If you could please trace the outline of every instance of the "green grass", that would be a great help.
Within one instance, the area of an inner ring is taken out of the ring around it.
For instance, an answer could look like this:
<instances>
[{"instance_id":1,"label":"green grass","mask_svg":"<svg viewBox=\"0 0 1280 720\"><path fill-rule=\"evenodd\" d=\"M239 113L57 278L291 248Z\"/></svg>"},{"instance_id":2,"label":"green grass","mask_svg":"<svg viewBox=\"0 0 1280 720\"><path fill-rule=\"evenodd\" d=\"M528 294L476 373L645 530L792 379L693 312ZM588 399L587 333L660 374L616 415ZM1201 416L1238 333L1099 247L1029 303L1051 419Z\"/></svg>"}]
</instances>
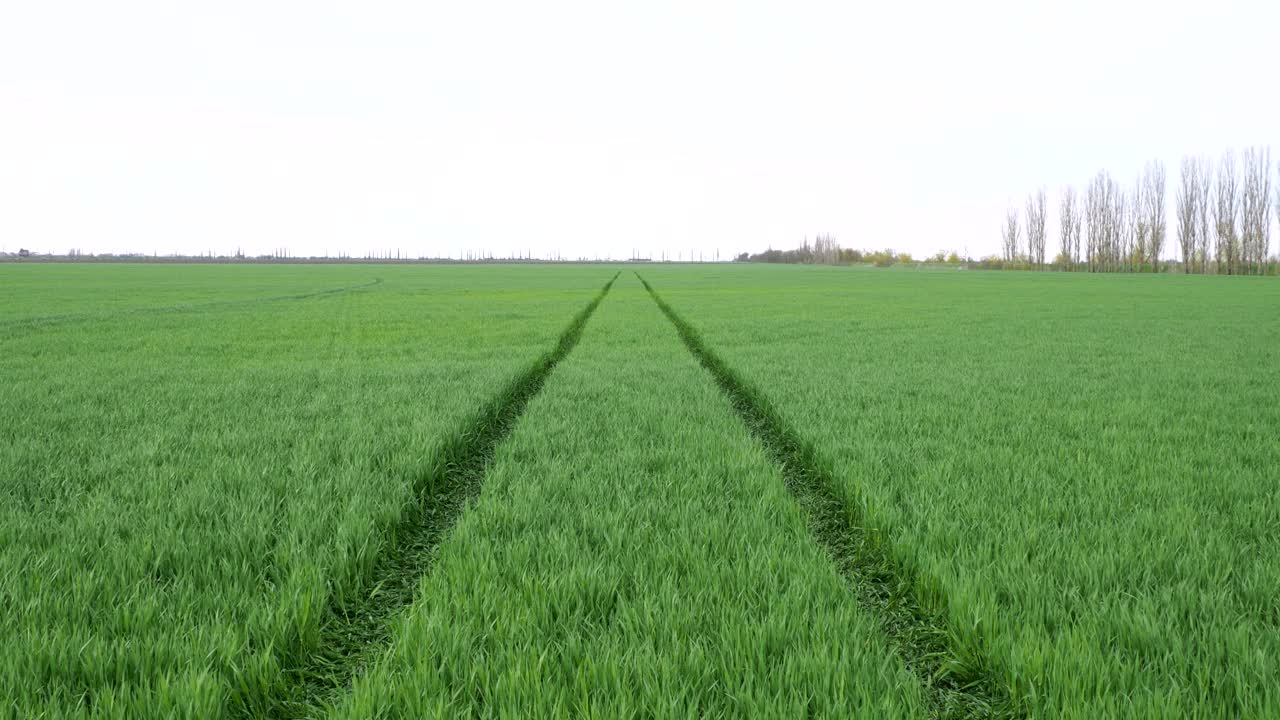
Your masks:
<instances>
[{"instance_id":1,"label":"green grass","mask_svg":"<svg viewBox=\"0 0 1280 720\"><path fill-rule=\"evenodd\" d=\"M321 619L331 603L357 596L420 478L429 474L439 452L499 391L555 346L559 334L611 274L602 269L346 268L325 268L323 281L288 271L252 291L272 298L316 286L352 286L382 276L384 283L358 290L262 304L224 303L178 312L131 312L87 322L38 323L4 328L0 345L0 478L0 603L7 621L0 626L0 704L23 717L220 717L263 708L281 693L282 671L315 651ZM150 297L141 268L2 266L0 284L18 274L34 294L44 288L56 304L77 291L63 281L76 273L120 272L133 308L170 307L179 299L165 286ZM205 301L222 301L209 287L228 277L229 298L245 299L247 283L237 267L164 267L146 269L157 279L188 274ZM83 287L78 308L96 313L96 288L107 281L97 277ZM48 269L47 283L29 280Z\"/></svg>"},{"instance_id":2,"label":"green grass","mask_svg":"<svg viewBox=\"0 0 1280 720\"><path fill-rule=\"evenodd\" d=\"M495 451L559 362L572 352L590 318L615 281L616 275L577 315L561 335L555 349L548 352L486 404L471 423L435 453L433 469L415 480L413 511L403 514L390 543L380 552L364 585L366 590L334 604L321 625L313 650L285 669L286 687L278 691L270 710L273 715L289 717L310 717L342 696L353 680L391 639L392 620L414 602L421 577L430 572L441 541L480 489L488 463Z\"/></svg>"},{"instance_id":3,"label":"green grass","mask_svg":"<svg viewBox=\"0 0 1280 720\"><path fill-rule=\"evenodd\" d=\"M1280 587L1280 518L1276 469L1280 464L1280 286L1265 279L944 272L888 273L817 268L718 267L644 272L656 289L813 450L847 501L886 542L923 605L942 611L958 661L990 665L997 679L1035 717L1268 717L1280 715L1280 619L1275 598Z\"/></svg>"},{"instance_id":4,"label":"green grass","mask_svg":"<svg viewBox=\"0 0 1280 720\"><path fill-rule=\"evenodd\" d=\"M850 505L810 444L794 432L778 414L767 397L744 380L701 337L695 328L674 311L642 277L640 281L675 327L687 348L716 380L747 427L767 449L782 472L784 482L806 512L809 528L851 587L858 602L880 618L880 629L897 655L913 671L926 696L926 713L931 717L982 717L1020 715L1021 707L992 677L983 657L966 657L949 647L945 620L937 610L922 604L912 589L920 580L893 558L881 535L869 529L858 505Z\"/></svg>"},{"instance_id":5,"label":"green grass","mask_svg":"<svg viewBox=\"0 0 1280 720\"><path fill-rule=\"evenodd\" d=\"M440 561L419 592L421 599L398 628L392 652L357 686L337 717L802 717L806 716L917 717L924 706L914 680L879 640L876 620L860 613L784 487L778 469L738 420L709 375L702 371L634 277L624 274L588 326L579 346L555 371L495 457L478 500L440 550Z\"/></svg>"},{"instance_id":6,"label":"green grass","mask_svg":"<svg viewBox=\"0 0 1280 720\"><path fill-rule=\"evenodd\" d=\"M1280 716L1280 487L1280 285L1266 278L917 271L731 265L638 267L668 310L666 314L629 272L593 307L615 269L596 266L158 266L0 264L0 677L0 716L63 718L220 718L306 716L859 717L1220 718Z\"/></svg>"},{"instance_id":7,"label":"green grass","mask_svg":"<svg viewBox=\"0 0 1280 720\"><path fill-rule=\"evenodd\" d=\"M325 294L377 283L379 277L403 272L403 268L343 266L263 265L228 266L224 265L38 264L7 264L0 267L0 308L5 309L0 319L0 333L8 326L74 321L103 321L122 314L185 311L231 304L251 304L293 299L300 295Z\"/></svg>"}]
</instances>

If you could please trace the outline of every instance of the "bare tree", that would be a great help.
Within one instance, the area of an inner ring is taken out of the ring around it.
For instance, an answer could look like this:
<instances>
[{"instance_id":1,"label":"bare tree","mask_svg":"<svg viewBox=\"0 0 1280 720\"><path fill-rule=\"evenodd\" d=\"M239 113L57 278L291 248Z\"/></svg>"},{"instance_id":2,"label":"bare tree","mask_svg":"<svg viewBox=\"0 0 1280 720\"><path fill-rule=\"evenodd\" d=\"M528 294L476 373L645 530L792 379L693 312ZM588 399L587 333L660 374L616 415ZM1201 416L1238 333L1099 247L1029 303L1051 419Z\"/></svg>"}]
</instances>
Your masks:
<instances>
[{"instance_id":1,"label":"bare tree","mask_svg":"<svg viewBox=\"0 0 1280 720\"><path fill-rule=\"evenodd\" d=\"M1159 160L1149 162L1145 167L1142 180L1141 207L1136 209L1142 215L1142 219L1139 224L1143 226L1144 240L1141 246L1144 257L1151 263L1153 272L1159 272L1160 258L1167 238L1167 217L1165 200L1167 181L1165 165Z\"/></svg>"},{"instance_id":2,"label":"bare tree","mask_svg":"<svg viewBox=\"0 0 1280 720\"><path fill-rule=\"evenodd\" d=\"M1147 177L1138 175L1138 183L1133 192L1133 208L1129 210L1129 224L1133 226L1133 234L1134 238L1133 249L1129 256L1132 267L1136 272L1142 272L1142 267L1151 253L1151 225L1147 216Z\"/></svg>"},{"instance_id":3,"label":"bare tree","mask_svg":"<svg viewBox=\"0 0 1280 720\"><path fill-rule=\"evenodd\" d=\"M1127 227L1127 218L1124 192L1120 188L1118 182L1108 176L1104 210L1106 214L1107 228L1107 235L1104 247L1104 269L1113 272L1120 270Z\"/></svg>"},{"instance_id":4,"label":"bare tree","mask_svg":"<svg viewBox=\"0 0 1280 720\"><path fill-rule=\"evenodd\" d=\"M1271 192L1270 157L1270 148L1267 147L1259 182L1262 187L1260 194L1258 206L1258 217L1256 221L1258 232L1258 253L1260 272L1265 273L1270 249L1271 211L1270 196Z\"/></svg>"},{"instance_id":5,"label":"bare tree","mask_svg":"<svg viewBox=\"0 0 1280 720\"><path fill-rule=\"evenodd\" d=\"M1181 165L1181 178L1176 197L1176 209L1178 240L1182 258L1184 273L1192 273L1198 247L1197 226L1200 177L1201 168L1197 158L1184 155Z\"/></svg>"},{"instance_id":6,"label":"bare tree","mask_svg":"<svg viewBox=\"0 0 1280 720\"><path fill-rule=\"evenodd\" d=\"M1238 272L1239 254L1239 245L1237 233L1237 219L1239 210L1238 187L1233 153L1229 149L1223 156L1216 174L1214 206L1214 214L1218 271L1230 274Z\"/></svg>"},{"instance_id":7,"label":"bare tree","mask_svg":"<svg viewBox=\"0 0 1280 720\"><path fill-rule=\"evenodd\" d=\"M1243 182L1240 194L1240 263L1244 271L1252 273L1264 271L1269 246L1271 199L1270 148L1247 148L1243 155Z\"/></svg>"},{"instance_id":8,"label":"bare tree","mask_svg":"<svg viewBox=\"0 0 1280 720\"><path fill-rule=\"evenodd\" d=\"M1031 263L1037 266L1043 266L1045 251L1045 230L1047 211L1046 191L1042 187L1034 194L1028 196L1026 207L1026 230L1028 245L1028 258Z\"/></svg>"},{"instance_id":9,"label":"bare tree","mask_svg":"<svg viewBox=\"0 0 1280 720\"><path fill-rule=\"evenodd\" d=\"M1199 161L1200 169L1196 191L1196 231L1201 273L1208 273L1213 247L1210 218L1212 202L1213 169L1211 160L1204 158Z\"/></svg>"},{"instance_id":10,"label":"bare tree","mask_svg":"<svg viewBox=\"0 0 1280 720\"><path fill-rule=\"evenodd\" d=\"M1011 263L1016 259L1019 239L1019 219L1017 210L1011 207L1007 213L1006 222L1003 233L1003 248L1005 261Z\"/></svg>"},{"instance_id":11,"label":"bare tree","mask_svg":"<svg viewBox=\"0 0 1280 720\"><path fill-rule=\"evenodd\" d=\"M1146 203L1145 186L1141 173L1135 183L1134 189L1128 200L1127 216L1128 240L1124 256L1125 266L1128 271L1140 271L1144 263L1149 242L1149 230L1143 210Z\"/></svg>"},{"instance_id":12,"label":"bare tree","mask_svg":"<svg viewBox=\"0 0 1280 720\"><path fill-rule=\"evenodd\" d=\"M1112 240L1113 229L1112 216L1112 202L1115 185L1106 171L1100 171L1091 182L1086 192L1086 205L1087 239L1086 258L1089 271L1101 271L1107 269L1106 259Z\"/></svg>"},{"instance_id":13,"label":"bare tree","mask_svg":"<svg viewBox=\"0 0 1280 720\"><path fill-rule=\"evenodd\" d=\"M1069 186L1064 190L1060 207L1061 245L1061 254L1065 259L1070 270L1076 270L1080 259L1080 239L1082 219L1080 206L1075 189Z\"/></svg>"},{"instance_id":14,"label":"bare tree","mask_svg":"<svg viewBox=\"0 0 1280 720\"><path fill-rule=\"evenodd\" d=\"M1086 189L1085 202L1085 217L1087 225L1085 256L1088 271L1096 271L1097 246L1103 233L1102 226L1102 214L1100 209L1102 204L1100 175L1091 180Z\"/></svg>"},{"instance_id":15,"label":"bare tree","mask_svg":"<svg viewBox=\"0 0 1280 720\"><path fill-rule=\"evenodd\" d=\"M833 265L838 263L840 252L840 248L834 236L827 234L821 234L816 237L812 250L814 262L824 264Z\"/></svg>"},{"instance_id":16,"label":"bare tree","mask_svg":"<svg viewBox=\"0 0 1280 720\"><path fill-rule=\"evenodd\" d=\"M1128 198L1106 171L1101 171L1091 182L1086 193L1084 215L1088 237L1086 252L1088 270L1093 271L1116 271L1128 267L1133 253L1138 232L1137 193Z\"/></svg>"},{"instance_id":17,"label":"bare tree","mask_svg":"<svg viewBox=\"0 0 1280 720\"><path fill-rule=\"evenodd\" d=\"M1139 232L1138 223L1140 217L1136 210L1139 203L1141 191L1141 184L1137 183L1132 193L1119 193L1115 198L1113 221L1116 227L1115 239L1112 254L1112 271L1128 271L1133 269L1136 241Z\"/></svg>"}]
</instances>

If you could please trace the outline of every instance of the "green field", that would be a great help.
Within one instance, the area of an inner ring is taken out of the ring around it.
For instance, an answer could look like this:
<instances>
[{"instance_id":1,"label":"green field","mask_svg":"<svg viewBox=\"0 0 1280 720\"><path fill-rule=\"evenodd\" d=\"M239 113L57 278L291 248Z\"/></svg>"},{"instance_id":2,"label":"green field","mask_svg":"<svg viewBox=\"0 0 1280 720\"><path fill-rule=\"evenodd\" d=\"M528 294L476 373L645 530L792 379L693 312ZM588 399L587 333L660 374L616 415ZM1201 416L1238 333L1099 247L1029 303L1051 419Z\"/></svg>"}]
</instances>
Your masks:
<instances>
[{"instance_id":1,"label":"green field","mask_svg":"<svg viewBox=\"0 0 1280 720\"><path fill-rule=\"evenodd\" d=\"M0 713L24 718L463 717L1280 717L1280 286L1269 278L1007 273L741 265L528 266L0 265L0 639Z\"/></svg>"}]
</instances>

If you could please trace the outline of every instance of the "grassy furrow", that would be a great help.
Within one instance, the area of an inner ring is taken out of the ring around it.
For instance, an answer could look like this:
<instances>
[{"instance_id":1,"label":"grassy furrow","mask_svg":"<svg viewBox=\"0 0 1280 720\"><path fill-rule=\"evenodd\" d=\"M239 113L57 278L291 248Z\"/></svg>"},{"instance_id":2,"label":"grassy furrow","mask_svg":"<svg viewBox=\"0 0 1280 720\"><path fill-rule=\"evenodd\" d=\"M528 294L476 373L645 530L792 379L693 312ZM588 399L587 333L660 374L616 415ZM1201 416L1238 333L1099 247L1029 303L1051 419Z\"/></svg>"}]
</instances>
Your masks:
<instances>
[{"instance_id":1,"label":"grassy furrow","mask_svg":"<svg viewBox=\"0 0 1280 720\"><path fill-rule=\"evenodd\" d=\"M440 541L479 490L484 471L497 445L507 436L531 398L537 394L556 365L572 351L594 311L607 294L614 280L610 280L563 332L558 343L484 406L467 427L451 436L433 458L433 467L414 481L414 501L384 545L363 584L365 592L334 603L320 625L318 644L294 667L286 669L287 684L267 705L273 715L305 718L346 688L365 662L376 655L390 638L389 619L413 602L415 591L430 568Z\"/></svg>"},{"instance_id":2,"label":"grassy furrow","mask_svg":"<svg viewBox=\"0 0 1280 720\"><path fill-rule=\"evenodd\" d=\"M574 353L559 366L496 453L475 506L463 516L440 548L436 565L398 628L393 646L332 713L343 718L500 717L919 717L926 709L916 680L884 645L875 620L859 613L837 573L806 529L804 513L790 498L774 463L740 422L710 376L701 370L636 280L625 274L599 309Z\"/></svg>"},{"instance_id":3,"label":"grassy furrow","mask_svg":"<svg viewBox=\"0 0 1280 720\"><path fill-rule=\"evenodd\" d=\"M1280 354L1280 286L1261 279L1216 277L1105 277L1007 273L877 272L820 268L721 267L703 270L654 269L645 276L743 382L769 401L782 423L813 449L814 458L914 582L909 589L923 607L944 614L951 648L981 666L1033 717L1075 718L1280 717L1280 649L1275 598L1280 592L1280 564L1267 549L1280 547L1280 489L1274 481L1280 457L1280 389L1274 369Z\"/></svg>"},{"instance_id":4,"label":"grassy furrow","mask_svg":"<svg viewBox=\"0 0 1280 720\"><path fill-rule=\"evenodd\" d=\"M292 697L288 668L305 667L325 641L323 620L331 606L348 607L375 593L377 561L409 507L417 503L415 488L439 465L454 433L474 422L476 412L555 345L557 336L608 276L599 269L387 268L382 286L290 303L224 305L186 313L126 314L99 323L44 326L33 332L0 336L0 423L0 590L0 707L20 717L209 718L275 712L277 699ZM128 301L138 307L175 303L179 295L164 288L149 297L141 282ZM368 268L327 269L338 286L366 280ZM164 266L153 272L206 279L205 269ZM75 288L40 284L68 309ZM267 288L269 276L254 276L275 296L294 291L298 284ZM96 306L92 283L80 295L79 308Z\"/></svg>"},{"instance_id":5,"label":"grassy furrow","mask_svg":"<svg viewBox=\"0 0 1280 720\"><path fill-rule=\"evenodd\" d=\"M912 590L921 581L899 564L874 532L869 532L856 504L850 504L813 449L784 423L765 396L742 380L662 298L642 277L642 284L676 329L688 349L716 380L752 433L761 441L779 465L788 487L806 512L810 528L852 588L863 608L879 618L882 631L890 638L895 651L916 674L927 693L930 717L1017 717L1024 711L993 677L986 657L965 657L962 649L950 646L944 613L921 605Z\"/></svg>"}]
</instances>

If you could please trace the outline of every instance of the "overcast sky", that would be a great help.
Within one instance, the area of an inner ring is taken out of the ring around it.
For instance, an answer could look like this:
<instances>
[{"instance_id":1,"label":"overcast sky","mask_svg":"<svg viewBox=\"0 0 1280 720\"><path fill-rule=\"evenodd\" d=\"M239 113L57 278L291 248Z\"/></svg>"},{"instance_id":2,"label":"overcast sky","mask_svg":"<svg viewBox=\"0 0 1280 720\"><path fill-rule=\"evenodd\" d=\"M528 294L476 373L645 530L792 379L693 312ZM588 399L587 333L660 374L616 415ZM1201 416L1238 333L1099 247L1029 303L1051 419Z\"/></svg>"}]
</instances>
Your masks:
<instances>
[{"instance_id":1,"label":"overcast sky","mask_svg":"<svg viewBox=\"0 0 1280 720\"><path fill-rule=\"evenodd\" d=\"M1168 163L1171 205L1180 156L1254 144L1280 146L1280 3L1097 0L903 3L835 2L349 2L13 2L0 3L0 246L48 251L266 252L285 246L295 255L396 248L413 255L457 255L464 250L580 256L733 252L795 246L804 236L831 232L843 246L995 254L1006 207L1043 183L1051 196L1105 168L1127 185L1147 159ZM1050 225L1050 256L1057 250L1056 218Z\"/></svg>"}]
</instances>

